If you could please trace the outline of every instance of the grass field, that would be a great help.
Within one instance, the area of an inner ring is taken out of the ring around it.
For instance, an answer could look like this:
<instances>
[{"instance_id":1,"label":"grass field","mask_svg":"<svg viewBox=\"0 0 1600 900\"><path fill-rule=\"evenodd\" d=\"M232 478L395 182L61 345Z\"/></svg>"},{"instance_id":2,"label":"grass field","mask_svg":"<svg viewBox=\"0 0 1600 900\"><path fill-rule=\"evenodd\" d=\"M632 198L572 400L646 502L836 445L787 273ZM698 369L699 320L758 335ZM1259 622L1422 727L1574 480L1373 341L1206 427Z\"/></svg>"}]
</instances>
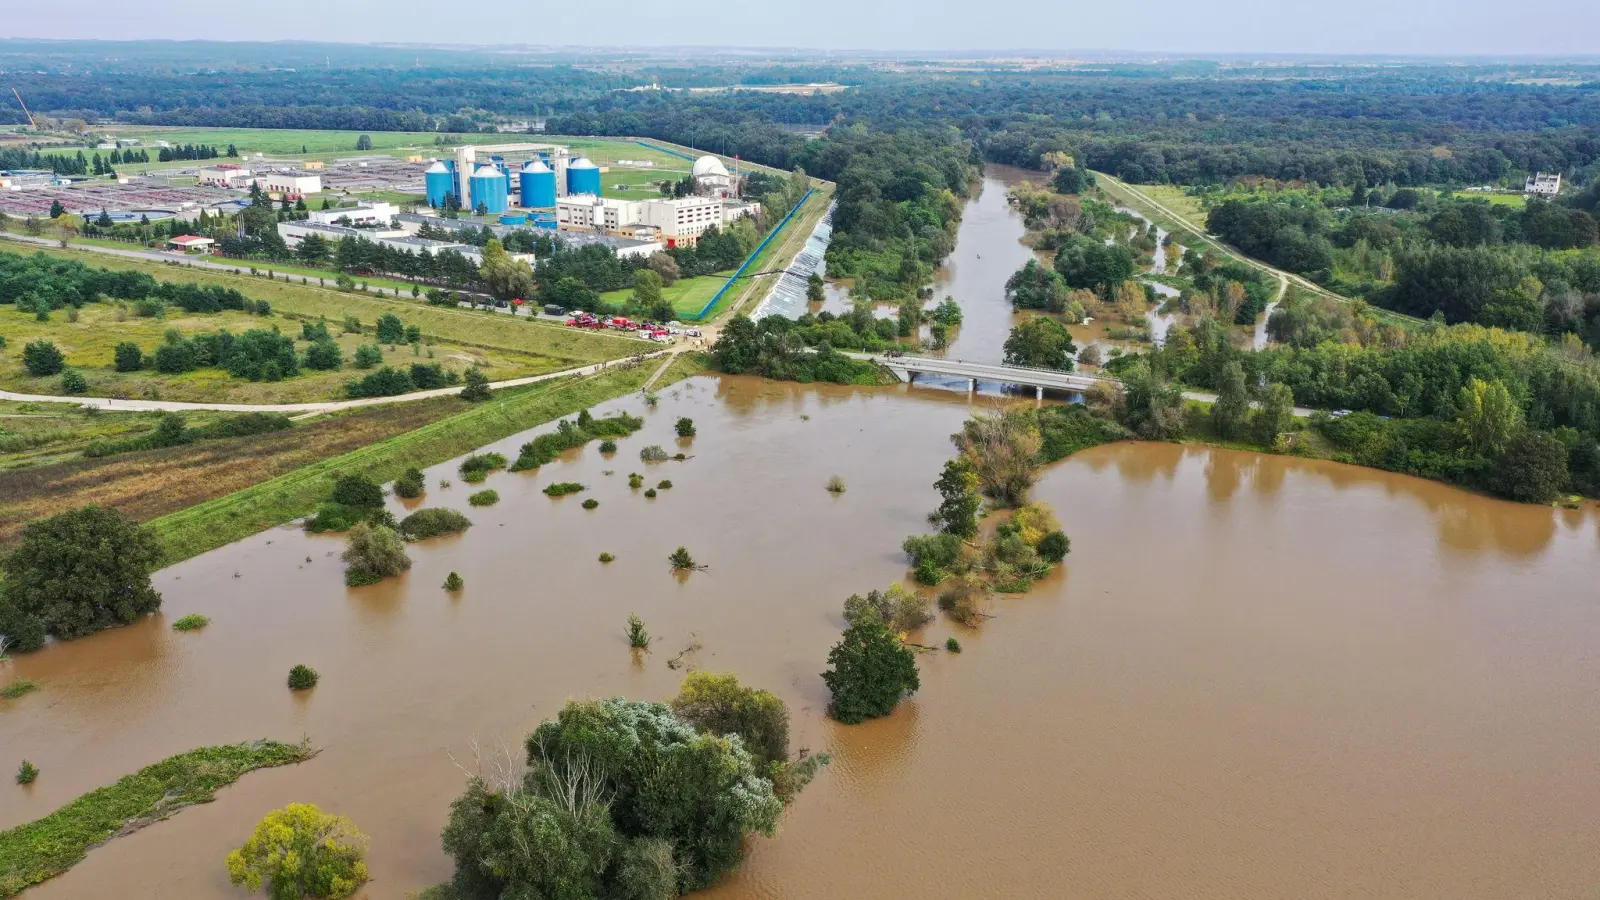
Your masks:
<instances>
[{"instance_id":1,"label":"grass field","mask_svg":"<svg viewBox=\"0 0 1600 900\"><path fill-rule=\"evenodd\" d=\"M221 368L204 368L181 374L165 374L149 370L125 373L114 371L114 345L125 341L137 344L147 355L157 348L170 328L191 336L226 329L236 335L250 329L275 328L297 340L297 350L303 353L309 344L298 341L301 322L281 316L263 318L234 311L191 315L176 311L163 319L128 317L118 322L119 308L110 304L90 304L80 309L77 322L71 322L63 311L44 323L10 306L0 307L0 333L6 334L8 345L0 354L0 389L33 394L60 394L60 376L33 377L24 370L20 357L25 342L48 339L64 352L68 366L80 372L88 383L90 396L199 402L288 403L345 399L344 382L363 373L351 364L357 348L374 340L372 334L343 333L338 318L329 321L329 331L344 353L345 365L337 370L322 371L303 369L299 376L276 382L256 382L235 378ZM544 373L573 365L573 360L541 354L468 346L440 340L417 351L408 345L380 346L384 364L403 368L414 362L436 362L459 373L476 364L494 381Z\"/></svg>"},{"instance_id":2,"label":"grass field","mask_svg":"<svg viewBox=\"0 0 1600 900\"><path fill-rule=\"evenodd\" d=\"M669 301L680 318L697 314L725 283L732 272L727 271L711 275L681 280L662 289L663 297ZM632 289L624 289L601 294L601 299L608 304L620 305L625 304L631 299Z\"/></svg>"},{"instance_id":3,"label":"grass field","mask_svg":"<svg viewBox=\"0 0 1600 900\"><path fill-rule=\"evenodd\" d=\"M1206 218L1206 211L1200 198L1189 195L1182 187L1169 185L1140 185L1139 189L1156 201L1198 225L1203 225Z\"/></svg>"},{"instance_id":4,"label":"grass field","mask_svg":"<svg viewBox=\"0 0 1600 900\"><path fill-rule=\"evenodd\" d=\"M162 280L218 284L237 289L251 298L268 300L275 312L339 322L352 315L365 325L372 325L382 313L391 312L422 329L425 336L465 346L547 356L577 364L620 358L639 353L641 341L619 335L583 331L523 318L512 328L505 316L484 311L428 306L425 302L342 292L332 289L204 269L100 254L88 251L40 247L39 252L75 258L88 265L142 271Z\"/></svg>"},{"instance_id":5,"label":"grass field","mask_svg":"<svg viewBox=\"0 0 1600 900\"><path fill-rule=\"evenodd\" d=\"M311 513L319 502L325 500L333 473L361 472L383 483L392 480L409 468L431 466L495 441L641 388L658 365L648 360L642 365L614 369L587 377L547 382L501 393L490 401L407 432L292 470L277 477L150 522L164 544L167 564L186 559L260 531ZM689 354L680 354L657 387L691 375L703 368L703 362Z\"/></svg>"},{"instance_id":6,"label":"grass field","mask_svg":"<svg viewBox=\"0 0 1600 900\"><path fill-rule=\"evenodd\" d=\"M1457 193L1452 195L1452 199L1469 200L1485 200L1494 205L1505 206L1520 209L1526 205L1526 198L1523 194L1471 192L1473 193Z\"/></svg>"}]
</instances>

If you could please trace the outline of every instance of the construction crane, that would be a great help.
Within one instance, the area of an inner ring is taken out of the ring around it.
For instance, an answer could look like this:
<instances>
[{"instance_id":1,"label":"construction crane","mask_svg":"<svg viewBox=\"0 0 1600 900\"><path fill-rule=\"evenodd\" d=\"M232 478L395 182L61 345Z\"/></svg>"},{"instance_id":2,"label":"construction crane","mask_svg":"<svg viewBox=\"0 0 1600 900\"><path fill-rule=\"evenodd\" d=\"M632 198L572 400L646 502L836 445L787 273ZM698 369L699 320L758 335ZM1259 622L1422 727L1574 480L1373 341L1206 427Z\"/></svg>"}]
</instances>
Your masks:
<instances>
[{"instance_id":1,"label":"construction crane","mask_svg":"<svg viewBox=\"0 0 1600 900\"><path fill-rule=\"evenodd\" d=\"M23 101L18 90L14 86L13 92L18 102L28 119L30 129L37 130L36 124L30 112Z\"/></svg>"}]
</instances>

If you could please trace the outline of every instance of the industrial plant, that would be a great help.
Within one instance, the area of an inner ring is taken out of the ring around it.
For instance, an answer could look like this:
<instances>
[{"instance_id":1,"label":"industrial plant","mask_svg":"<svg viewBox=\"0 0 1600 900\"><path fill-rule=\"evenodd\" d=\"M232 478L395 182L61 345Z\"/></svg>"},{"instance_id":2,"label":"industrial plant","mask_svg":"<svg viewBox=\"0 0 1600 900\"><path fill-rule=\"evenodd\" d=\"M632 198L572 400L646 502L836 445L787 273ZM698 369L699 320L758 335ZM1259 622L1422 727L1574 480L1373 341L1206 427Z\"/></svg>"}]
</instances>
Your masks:
<instances>
[{"instance_id":1,"label":"industrial plant","mask_svg":"<svg viewBox=\"0 0 1600 900\"><path fill-rule=\"evenodd\" d=\"M355 235L427 253L448 249L472 255L462 244L417 237L422 224L447 231L457 227L488 228L499 234L522 228L561 230L567 243L603 244L623 256L646 255L670 247L693 247L707 230L761 214L760 204L740 199L744 181L716 156L694 158L688 174L662 172L662 180L634 187L661 188L664 195L625 199L606 195L602 177L609 170L568 147L549 143L461 146L440 157L360 155L326 161L251 157L154 170L142 175L99 177L60 176L47 172L0 172L0 212L23 217L45 217L57 210L107 223L147 223L237 215L259 194L285 205L299 201L302 212L277 228L290 248L313 233L332 241ZM355 197L359 205L319 210L306 207L305 199L332 194ZM362 198L364 194L413 195L418 201L401 206ZM627 169L648 168L653 163L618 160Z\"/></svg>"},{"instance_id":2,"label":"industrial plant","mask_svg":"<svg viewBox=\"0 0 1600 900\"><path fill-rule=\"evenodd\" d=\"M625 201L603 196L601 168L584 156L573 157L567 147L544 144L511 144L489 147L460 147L452 158L433 161L424 174L427 203L437 210L460 210L499 218L502 224L524 224L567 231L588 231L646 241L660 240L667 246L693 246L703 232L761 212L758 204L738 199L739 183L719 158L704 155L692 167L693 196Z\"/></svg>"}]
</instances>

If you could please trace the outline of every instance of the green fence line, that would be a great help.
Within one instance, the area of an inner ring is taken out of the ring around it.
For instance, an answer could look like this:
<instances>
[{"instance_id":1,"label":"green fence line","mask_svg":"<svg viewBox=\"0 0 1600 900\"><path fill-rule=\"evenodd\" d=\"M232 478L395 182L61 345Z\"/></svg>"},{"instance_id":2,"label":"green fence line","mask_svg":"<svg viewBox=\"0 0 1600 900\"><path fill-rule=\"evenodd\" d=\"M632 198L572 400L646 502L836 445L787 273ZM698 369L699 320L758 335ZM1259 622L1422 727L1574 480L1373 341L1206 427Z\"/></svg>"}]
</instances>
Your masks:
<instances>
[{"instance_id":1,"label":"green fence line","mask_svg":"<svg viewBox=\"0 0 1600 900\"><path fill-rule=\"evenodd\" d=\"M774 227L762 241L745 259L740 266L694 318L701 321L717 303L728 289L741 277L752 263L766 248L773 239L779 235L795 215L800 212L816 189L808 189L806 193L790 212Z\"/></svg>"}]
</instances>

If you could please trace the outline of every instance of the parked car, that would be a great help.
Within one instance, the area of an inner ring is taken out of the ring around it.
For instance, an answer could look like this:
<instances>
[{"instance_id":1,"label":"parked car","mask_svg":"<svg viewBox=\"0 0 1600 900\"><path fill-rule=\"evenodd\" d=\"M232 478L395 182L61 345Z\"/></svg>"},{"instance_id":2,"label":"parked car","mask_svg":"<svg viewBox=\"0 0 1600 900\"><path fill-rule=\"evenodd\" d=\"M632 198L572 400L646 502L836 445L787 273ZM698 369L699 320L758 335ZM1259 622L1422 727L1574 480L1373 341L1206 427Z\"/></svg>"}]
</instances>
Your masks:
<instances>
[{"instance_id":1,"label":"parked car","mask_svg":"<svg viewBox=\"0 0 1600 900\"><path fill-rule=\"evenodd\" d=\"M560 306L556 304L546 304L544 307L544 314L552 316L560 316L564 314L565 310Z\"/></svg>"}]
</instances>

